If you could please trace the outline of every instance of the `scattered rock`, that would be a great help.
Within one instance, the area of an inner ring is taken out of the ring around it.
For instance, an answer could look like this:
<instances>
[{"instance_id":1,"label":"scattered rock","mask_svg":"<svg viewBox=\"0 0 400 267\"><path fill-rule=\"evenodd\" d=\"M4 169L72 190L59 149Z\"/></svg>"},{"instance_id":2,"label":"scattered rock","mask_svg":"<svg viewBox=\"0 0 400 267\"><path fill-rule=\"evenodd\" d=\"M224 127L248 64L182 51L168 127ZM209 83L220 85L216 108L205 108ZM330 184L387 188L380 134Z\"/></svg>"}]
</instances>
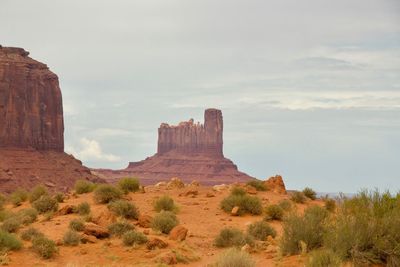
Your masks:
<instances>
[{"instance_id":1,"label":"scattered rock","mask_svg":"<svg viewBox=\"0 0 400 267\"><path fill-rule=\"evenodd\" d=\"M248 194L253 194L253 195L257 194L257 191L255 187L254 189L254 187L250 185L246 185L245 189Z\"/></svg>"},{"instance_id":2,"label":"scattered rock","mask_svg":"<svg viewBox=\"0 0 400 267\"><path fill-rule=\"evenodd\" d=\"M151 216L147 215L143 215L141 214L138 219L138 225L144 228L150 228L152 219L154 219Z\"/></svg>"},{"instance_id":3,"label":"scattered rock","mask_svg":"<svg viewBox=\"0 0 400 267\"><path fill-rule=\"evenodd\" d=\"M269 191L280 194L284 194L288 193L286 191L285 185L281 176L279 175L275 175L277 176L271 177L267 180L264 183Z\"/></svg>"},{"instance_id":4,"label":"scattered rock","mask_svg":"<svg viewBox=\"0 0 400 267\"><path fill-rule=\"evenodd\" d=\"M180 188L184 188L185 186L183 182L177 177L173 177L173 179L172 177L169 183L168 181L167 188L169 189Z\"/></svg>"},{"instance_id":5,"label":"scattered rock","mask_svg":"<svg viewBox=\"0 0 400 267\"><path fill-rule=\"evenodd\" d=\"M190 184L190 186L195 186L196 187L200 186L200 184L197 180L193 180Z\"/></svg>"},{"instance_id":6,"label":"scattered rock","mask_svg":"<svg viewBox=\"0 0 400 267\"><path fill-rule=\"evenodd\" d=\"M63 215L71 214L74 213L75 206L71 205L65 205L65 206L58 210L56 214L60 216Z\"/></svg>"},{"instance_id":7,"label":"scattered rock","mask_svg":"<svg viewBox=\"0 0 400 267\"><path fill-rule=\"evenodd\" d=\"M251 248L249 244L245 244L245 245L241 247L241 251L243 251L249 253L251 252Z\"/></svg>"},{"instance_id":8,"label":"scattered rock","mask_svg":"<svg viewBox=\"0 0 400 267\"><path fill-rule=\"evenodd\" d=\"M233 216L238 216L239 214L238 215L239 211L239 207L237 206L236 206L232 209L231 214Z\"/></svg>"},{"instance_id":9,"label":"scattered rock","mask_svg":"<svg viewBox=\"0 0 400 267\"><path fill-rule=\"evenodd\" d=\"M188 190L183 193L179 194L179 196L189 196L194 197L198 195L198 190L192 189L190 189Z\"/></svg>"},{"instance_id":10,"label":"scattered rock","mask_svg":"<svg viewBox=\"0 0 400 267\"><path fill-rule=\"evenodd\" d=\"M111 224L117 221L117 220L116 216L107 210L108 211L103 211L99 214L98 215L93 217L92 220L92 222L96 224L101 226L106 227Z\"/></svg>"},{"instance_id":11,"label":"scattered rock","mask_svg":"<svg viewBox=\"0 0 400 267\"><path fill-rule=\"evenodd\" d=\"M81 234L81 242L84 243L97 243L97 238L94 236L85 234Z\"/></svg>"},{"instance_id":12,"label":"scattered rock","mask_svg":"<svg viewBox=\"0 0 400 267\"><path fill-rule=\"evenodd\" d=\"M214 185L213 188L214 191L221 192L228 189L229 187L229 186L225 184L220 184L222 185Z\"/></svg>"},{"instance_id":13,"label":"scattered rock","mask_svg":"<svg viewBox=\"0 0 400 267\"><path fill-rule=\"evenodd\" d=\"M85 223L85 225L84 234L94 236L97 238L105 238L109 237L109 232L107 228L103 227L93 223Z\"/></svg>"},{"instance_id":14,"label":"scattered rock","mask_svg":"<svg viewBox=\"0 0 400 267\"><path fill-rule=\"evenodd\" d=\"M175 253L169 252L161 256L160 257L160 262L168 265L173 265L178 263Z\"/></svg>"},{"instance_id":15,"label":"scattered rock","mask_svg":"<svg viewBox=\"0 0 400 267\"><path fill-rule=\"evenodd\" d=\"M168 245L169 244L162 240L157 238L152 238L154 239L149 240L146 244L147 249L152 250L157 249L155 248L163 249L161 248L166 248Z\"/></svg>"},{"instance_id":16,"label":"scattered rock","mask_svg":"<svg viewBox=\"0 0 400 267\"><path fill-rule=\"evenodd\" d=\"M188 229L181 225L177 225L179 226L175 226L171 231L169 235L170 235L170 239L174 240L181 241L185 240L188 232Z\"/></svg>"},{"instance_id":17,"label":"scattered rock","mask_svg":"<svg viewBox=\"0 0 400 267\"><path fill-rule=\"evenodd\" d=\"M215 194L211 192L207 192L206 197L211 198L211 197L215 197Z\"/></svg>"},{"instance_id":18,"label":"scattered rock","mask_svg":"<svg viewBox=\"0 0 400 267\"><path fill-rule=\"evenodd\" d=\"M143 234L148 235L150 234L150 230L149 229L145 229L144 231L143 229Z\"/></svg>"},{"instance_id":19,"label":"scattered rock","mask_svg":"<svg viewBox=\"0 0 400 267\"><path fill-rule=\"evenodd\" d=\"M164 181L160 182L159 182L156 184L155 185L156 188L167 186L167 183Z\"/></svg>"},{"instance_id":20,"label":"scattered rock","mask_svg":"<svg viewBox=\"0 0 400 267\"><path fill-rule=\"evenodd\" d=\"M45 182L45 184L47 187L51 187L52 188L56 186L54 183L50 182Z\"/></svg>"}]
</instances>

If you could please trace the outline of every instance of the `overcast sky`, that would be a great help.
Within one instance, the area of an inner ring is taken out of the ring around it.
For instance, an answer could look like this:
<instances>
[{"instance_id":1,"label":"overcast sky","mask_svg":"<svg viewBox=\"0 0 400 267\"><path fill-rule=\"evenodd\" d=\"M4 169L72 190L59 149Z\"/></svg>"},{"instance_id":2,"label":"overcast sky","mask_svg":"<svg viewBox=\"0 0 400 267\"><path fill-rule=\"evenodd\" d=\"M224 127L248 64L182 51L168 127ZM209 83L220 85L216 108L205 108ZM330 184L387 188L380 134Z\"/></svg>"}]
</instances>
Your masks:
<instances>
[{"instance_id":1,"label":"overcast sky","mask_svg":"<svg viewBox=\"0 0 400 267\"><path fill-rule=\"evenodd\" d=\"M72 153L90 167L125 168L129 161L140 160L156 152L158 126L162 122L174 123L191 118L202 121L204 109L210 107L222 109L224 118L224 154L238 165L240 170L261 179L281 173L289 189L300 189L308 185L322 192L356 192L362 188L400 190L400 1L371 0L302 0L257 1L249 0L146 0L140 1L60 0L0 0L0 44L4 46L18 46L30 51L32 57L47 64L59 76L64 102L66 152Z\"/></svg>"}]
</instances>

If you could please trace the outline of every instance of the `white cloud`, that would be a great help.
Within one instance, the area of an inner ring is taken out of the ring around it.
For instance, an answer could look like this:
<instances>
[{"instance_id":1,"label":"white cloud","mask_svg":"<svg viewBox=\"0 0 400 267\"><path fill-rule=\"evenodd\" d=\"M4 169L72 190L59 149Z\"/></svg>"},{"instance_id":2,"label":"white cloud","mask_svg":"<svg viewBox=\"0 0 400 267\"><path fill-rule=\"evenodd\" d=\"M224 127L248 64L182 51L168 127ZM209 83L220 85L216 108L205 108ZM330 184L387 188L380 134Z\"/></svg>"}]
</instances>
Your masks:
<instances>
[{"instance_id":1,"label":"white cloud","mask_svg":"<svg viewBox=\"0 0 400 267\"><path fill-rule=\"evenodd\" d=\"M98 161L113 162L117 162L121 160L120 157L116 156L112 154L104 153L99 143L95 140L93 140L85 138L81 138L80 140L80 144L78 149L73 148L75 147L69 146L67 145L65 149L67 152L72 154L76 157L84 161Z\"/></svg>"}]
</instances>

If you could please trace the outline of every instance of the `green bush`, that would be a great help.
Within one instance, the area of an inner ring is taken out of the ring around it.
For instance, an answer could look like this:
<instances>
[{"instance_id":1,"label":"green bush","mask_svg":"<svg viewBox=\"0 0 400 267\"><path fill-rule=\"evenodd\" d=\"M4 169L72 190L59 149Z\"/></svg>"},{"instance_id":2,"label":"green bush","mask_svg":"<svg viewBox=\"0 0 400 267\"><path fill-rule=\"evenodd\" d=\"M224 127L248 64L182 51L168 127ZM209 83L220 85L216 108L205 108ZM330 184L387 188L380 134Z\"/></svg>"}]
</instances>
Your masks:
<instances>
[{"instance_id":1,"label":"green bush","mask_svg":"<svg viewBox=\"0 0 400 267\"><path fill-rule=\"evenodd\" d=\"M7 219L15 215L10 211L8 210L0 210L0 222L2 222Z\"/></svg>"},{"instance_id":2,"label":"green bush","mask_svg":"<svg viewBox=\"0 0 400 267\"><path fill-rule=\"evenodd\" d=\"M13 216L3 221L3 222L0 229L3 231L8 232L10 233L15 232L20 228L22 223L21 222L20 218L17 216Z\"/></svg>"},{"instance_id":3,"label":"green bush","mask_svg":"<svg viewBox=\"0 0 400 267\"><path fill-rule=\"evenodd\" d=\"M267 191L267 188L264 182L265 181L257 180L252 180L248 182L247 181L247 185L249 185L253 187L258 191Z\"/></svg>"},{"instance_id":4,"label":"green bush","mask_svg":"<svg viewBox=\"0 0 400 267\"><path fill-rule=\"evenodd\" d=\"M167 234L179 223L177 218L175 214L174 213L170 211L166 211L162 210L160 213L156 214L154 218L152 219L151 224L152 229L157 230L163 233Z\"/></svg>"},{"instance_id":5,"label":"green bush","mask_svg":"<svg viewBox=\"0 0 400 267\"><path fill-rule=\"evenodd\" d=\"M285 199L281 201L277 204L285 211L290 211L292 208L292 202L289 200Z\"/></svg>"},{"instance_id":6,"label":"green bush","mask_svg":"<svg viewBox=\"0 0 400 267\"><path fill-rule=\"evenodd\" d=\"M93 183L89 181L85 180L78 180L75 182L74 189L77 194L82 194L91 192L96 188L96 184Z\"/></svg>"},{"instance_id":7,"label":"green bush","mask_svg":"<svg viewBox=\"0 0 400 267\"><path fill-rule=\"evenodd\" d=\"M295 191L297 192L294 192L291 196L291 200L296 203L303 204L306 202L306 198L304 194L301 192Z\"/></svg>"},{"instance_id":8,"label":"green bush","mask_svg":"<svg viewBox=\"0 0 400 267\"><path fill-rule=\"evenodd\" d=\"M341 261L339 257L334 253L330 250L324 249L320 250L316 250L311 252L309 256L308 261L306 265L308 267L340 267L341 265Z\"/></svg>"},{"instance_id":9,"label":"green bush","mask_svg":"<svg viewBox=\"0 0 400 267\"><path fill-rule=\"evenodd\" d=\"M94 198L95 202L105 204L109 203L109 202L117 200L121 198L123 194L121 190L111 185L104 184L97 186L94 192Z\"/></svg>"},{"instance_id":10,"label":"green bush","mask_svg":"<svg viewBox=\"0 0 400 267\"><path fill-rule=\"evenodd\" d=\"M226 212L230 213L235 206L239 207L238 215L242 215L248 213L255 215L260 215L262 212L262 204L260 199L259 198L254 196L250 196L246 194L243 195L239 194L231 194L231 195L227 197L222 200L220 205L222 209Z\"/></svg>"},{"instance_id":11,"label":"green bush","mask_svg":"<svg viewBox=\"0 0 400 267\"><path fill-rule=\"evenodd\" d=\"M0 193L0 211L3 210L5 204L7 199L4 195Z\"/></svg>"},{"instance_id":12,"label":"green bush","mask_svg":"<svg viewBox=\"0 0 400 267\"><path fill-rule=\"evenodd\" d=\"M59 203L60 203L64 202L65 196L62 192L59 192L55 194L54 199Z\"/></svg>"},{"instance_id":13,"label":"green bush","mask_svg":"<svg viewBox=\"0 0 400 267\"><path fill-rule=\"evenodd\" d=\"M326 235L328 218L329 214L326 209L318 206L311 206L305 210L303 216L293 213L286 217L285 218L283 224L283 233L280 246L283 255L291 255L300 253L303 249L301 243L305 244L305 249L309 251L321 247L323 243L324 234Z\"/></svg>"},{"instance_id":14,"label":"green bush","mask_svg":"<svg viewBox=\"0 0 400 267\"><path fill-rule=\"evenodd\" d=\"M138 209L134 204L129 202L125 200L115 200L117 201L113 201L108 204L108 209L115 214L115 215L120 216L126 219L138 219L139 215L139 213Z\"/></svg>"},{"instance_id":15,"label":"green bush","mask_svg":"<svg viewBox=\"0 0 400 267\"><path fill-rule=\"evenodd\" d=\"M112 224L108 226L108 229L111 235L117 236L119 237L123 235L125 233L129 231L134 230L134 226L128 222L124 221L120 221Z\"/></svg>"},{"instance_id":16,"label":"green bush","mask_svg":"<svg viewBox=\"0 0 400 267\"><path fill-rule=\"evenodd\" d=\"M169 196L168 195L164 195L164 196L159 197L153 204L154 209L158 212L163 211L161 210L168 211L176 211L177 207L176 206L173 199Z\"/></svg>"},{"instance_id":17,"label":"green bush","mask_svg":"<svg viewBox=\"0 0 400 267\"><path fill-rule=\"evenodd\" d=\"M84 222L80 219L74 219L72 220L71 220L69 224L69 228L74 231L83 231L85 227Z\"/></svg>"},{"instance_id":18,"label":"green bush","mask_svg":"<svg viewBox=\"0 0 400 267\"><path fill-rule=\"evenodd\" d=\"M36 185L30 193L29 198L29 200L31 203L37 200L43 196L48 196L48 193L47 188L41 185Z\"/></svg>"},{"instance_id":19,"label":"green bush","mask_svg":"<svg viewBox=\"0 0 400 267\"><path fill-rule=\"evenodd\" d=\"M90 214L91 210L90 205L88 202L83 202L79 204L77 204L79 205L74 208L74 212L78 213L80 215L86 215Z\"/></svg>"},{"instance_id":20,"label":"green bush","mask_svg":"<svg viewBox=\"0 0 400 267\"><path fill-rule=\"evenodd\" d=\"M35 252L39 254L42 258L47 259L51 258L54 254L58 252L58 249L55 242L45 237L41 236L42 237L37 237L32 240L32 247Z\"/></svg>"},{"instance_id":21,"label":"green bush","mask_svg":"<svg viewBox=\"0 0 400 267\"><path fill-rule=\"evenodd\" d=\"M53 198L47 195L42 195L39 199L35 200L32 204L33 208L35 208L40 214L53 211L57 211L58 209L58 202Z\"/></svg>"},{"instance_id":22,"label":"green bush","mask_svg":"<svg viewBox=\"0 0 400 267\"><path fill-rule=\"evenodd\" d=\"M17 212L16 216L20 219L20 222L25 225L31 224L31 223L35 222L38 216L38 212L36 209L32 208L25 208L27 209L23 209Z\"/></svg>"},{"instance_id":23,"label":"green bush","mask_svg":"<svg viewBox=\"0 0 400 267\"><path fill-rule=\"evenodd\" d=\"M308 187L304 188L302 192L303 192L304 195L308 198L312 200L315 200L316 198L316 192L312 189Z\"/></svg>"},{"instance_id":24,"label":"green bush","mask_svg":"<svg viewBox=\"0 0 400 267\"><path fill-rule=\"evenodd\" d=\"M66 245L71 246L75 246L79 245L80 241L80 236L77 232L72 230L69 230L64 234L63 239L63 243Z\"/></svg>"},{"instance_id":25,"label":"green bush","mask_svg":"<svg viewBox=\"0 0 400 267\"><path fill-rule=\"evenodd\" d=\"M220 247L233 247L231 246L241 247L246 244L253 245L253 239L250 235L245 235L241 230L234 228L223 228L220 232L218 236L216 238L214 242L215 246Z\"/></svg>"},{"instance_id":26,"label":"green bush","mask_svg":"<svg viewBox=\"0 0 400 267\"><path fill-rule=\"evenodd\" d=\"M333 212L336 210L336 201L334 199L328 198L324 198L324 206L328 211Z\"/></svg>"},{"instance_id":27,"label":"green bush","mask_svg":"<svg viewBox=\"0 0 400 267\"><path fill-rule=\"evenodd\" d=\"M273 204L266 207L265 212L266 213L265 220L282 220L284 213L284 211L281 206Z\"/></svg>"},{"instance_id":28,"label":"green bush","mask_svg":"<svg viewBox=\"0 0 400 267\"><path fill-rule=\"evenodd\" d=\"M255 262L248 253L239 250L235 248L231 248L224 252L219 258L216 264L216 267L256 267Z\"/></svg>"},{"instance_id":29,"label":"green bush","mask_svg":"<svg viewBox=\"0 0 400 267\"><path fill-rule=\"evenodd\" d=\"M140 187L140 184L137 178L124 178L120 180L119 179L118 185L121 190L126 194L130 192L134 192L139 191Z\"/></svg>"},{"instance_id":30,"label":"green bush","mask_svg":"<svg viewBox=\"0 0 400 267\"><path fill-rule=\"evenodd\" d=\"M45 235L36 229L32 227L29 228L25 230L21 233L21 238L26 241L30 241L34 239L34 238L41 237L45 237L43 236Z\"/></svg>"},{"instance_id":31,"label":"green bush","mask_svg":"<svg viewBox=\"0 0 400 267\"><path fill-rule=\"evenodd\" d=\"M27 191L23 189L20 188L16 190L10 195L10 201L15 207L20 206L23 202L27 201L29 195Z\"/></svg>"},{"instance_id":32,"label":"green bush","mask_svg":"<svg viewBox=\"0 0 400 267\"><path fill-rule=\"evenodd\" d=\"M344 261L351 260L357 266L375 264L383 264L387 266L400 266L400 203L398 197L394 197L388 192L383 193L363 191L351 199L342 198L339 205L337 215L332 228L327 234L325 240L325 246L330 249Z\"/></svg>"},{"instance_id":33,"label":"green bush","mask_svg":"<svg viewBox=\"0 0 400 267\"><path fill-rule=\"evenodd\" d=\"M143 233L131 230L126 232L125 232L122 237L123 243L125 246L129 246L138 245L146 243L148 239L147 238Z\"/></svg>"},{"instance_id":34,"label":"green bush","mask_svg":"<svg viewBox=\"0 0 400 267\"><path fill-rule=\"evenodd\" d=\"M258 240L265 241L266 241L268 236L270 236L274 238L276 237L276 232L267 222L263 221L259 221L251 224L248 226L247 233L253 237Z\"/></svg>"},{"instance_id":35,"label":"green bush","mask_svg":"<svg viewBox=\"0 0 400 267\"><path fill-rule=\"evenodd\" d=\"M247 194L246 190L244 188L236 186L234 186L231 190L231 195L239 196L243 196Z\"/></svg>"},{"instance_id":36,"label":"green bush","mask_svg":"<svg viewBox=\"0 0 400 267\"><path fill-rule=\"evenodd\" d=\"M22 246L22 242L13 234L3 231L0 230L0 251L19 250Z\"/></svg>"}]
</instances>

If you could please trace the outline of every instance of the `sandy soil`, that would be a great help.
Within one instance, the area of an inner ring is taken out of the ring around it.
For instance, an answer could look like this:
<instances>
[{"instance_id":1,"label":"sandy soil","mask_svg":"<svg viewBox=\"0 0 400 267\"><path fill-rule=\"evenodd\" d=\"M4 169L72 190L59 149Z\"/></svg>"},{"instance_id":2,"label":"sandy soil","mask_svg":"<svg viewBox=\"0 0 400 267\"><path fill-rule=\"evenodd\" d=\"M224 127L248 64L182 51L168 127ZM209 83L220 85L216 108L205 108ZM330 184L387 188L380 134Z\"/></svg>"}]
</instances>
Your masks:
<instances>
[{"instance_id":1,"label":"sandy soil","mask_svg":"<svg viewBox=\"0 0 400 267\"><path fill-rule=\"evenodd\" d=\"M149 251L144 245L136 248L122 246L122 240L115 238L100 240L94 244L81 244L75 247L59 246L59 254L51 260L42 260L36 253L32 251L30 242L24 242L24 247L19 251L9 252L10 266L134 266L157 266L157 259L164 254L174 249L194 261L187 264L179 264L175 266L207 266L215 262L218 257L224 250L213 246L214 239L223 227L231 226L244 230L253 222L262 220L263 216L252 216L248 215L240 217L232 216L222 211L219 207L220 201L229 194L229 190L218 192L213 191L211 187L196 187L199 193L196 197L179 196L180 193L185 192L187 188L170 190L165 188L157 188L149 185L145 189L146 193L131 193L126 197L138 206L141 213L153 216L156 212L152 208L153 200L164 194L171 195L179 207L177 215L181 225L185 226L190 231L185 241L179 242L170 240L167 235L162 235L150 230L149 238L154 237L160 238L168 243L168 248ZM300 256L286 257L282 258L277 251L277 243L282 231L282 227L280 222L275 221L270 224L277 230L278 235L275 239L266 249L251 254L256 261L258 266L303 266L304 258ZM49 221L43 221L42 215L32 226L43 232L48 237L54 240L61 240L68 227L69 221L79 216L75 214L56 216ZM90 193L76 196L72 196L60 205L60 209L65 205L76 205L85 201L90 203L93 217L108 212L106 205L94 204L93 195ZM262 200L264 206L278 202L289 197L288 195L281 195L270 192L258 192L257 196ZM322 203L319 201L310 201L305 204L295 206L300 212L307 206ZM17 208L8 207L14 210L30 207L29 203L25 203ZM216 197L207 197L207 192L212 192ZM144 228L136 226L136 230L144 232ZM20 232L27 227L18 230Z\"/></svg>"}]
</instances>

